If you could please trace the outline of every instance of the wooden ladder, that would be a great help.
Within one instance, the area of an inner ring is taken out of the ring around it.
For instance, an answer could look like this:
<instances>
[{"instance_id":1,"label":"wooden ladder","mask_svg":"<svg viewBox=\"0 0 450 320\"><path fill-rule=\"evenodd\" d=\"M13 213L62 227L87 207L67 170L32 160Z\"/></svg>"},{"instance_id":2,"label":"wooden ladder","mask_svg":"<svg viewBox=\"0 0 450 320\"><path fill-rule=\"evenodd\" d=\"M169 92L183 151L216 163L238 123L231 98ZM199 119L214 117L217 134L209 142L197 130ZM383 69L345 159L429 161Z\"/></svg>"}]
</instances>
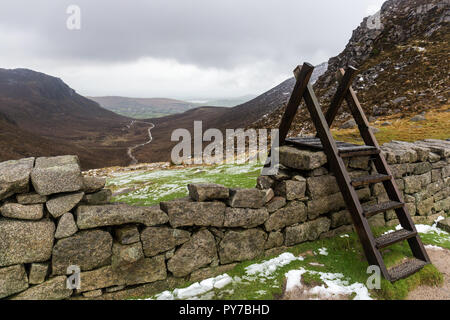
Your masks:
<instances>
[{"instance_id":1,"label":"wooden ladder","mask_svg":"<svg viewBox=\"0 0 450 320\"><path fill-rule=\"evenodd\" d=\"M357 70L352 67L339 70L338 75L340 79L338 87L325 116L322 111L317 98L309 81L314 68L311 64L305 63L302 67L298 66L294 72L297 81L281 122L279 133L279 145L290 144L324 151L327 156L330 167L335 176L363 248L366 257L370 265L377 265L386 279L392 282L406 277L418 271L431 262L429 258L407 209L387 163L382 154L378 144L351 84ZM330 128L344 99L346 101L356 122L365 145L361 146L335 141L331 133ZM287 139L287 134L303 97L317 132L317 137ZM369 225L368 218L389 210L395 210L402 229L375 238ZM380 250L384 248L405 240L407 240L414 257L399 265L388 270L385 265ZM382 182L390 201L373 205L362 205L354 188ZM369 176L355 178L351 178L344 163L344 158L358 157L361 156L370 156L377 173Z\"/></svg>"}]
</instances>

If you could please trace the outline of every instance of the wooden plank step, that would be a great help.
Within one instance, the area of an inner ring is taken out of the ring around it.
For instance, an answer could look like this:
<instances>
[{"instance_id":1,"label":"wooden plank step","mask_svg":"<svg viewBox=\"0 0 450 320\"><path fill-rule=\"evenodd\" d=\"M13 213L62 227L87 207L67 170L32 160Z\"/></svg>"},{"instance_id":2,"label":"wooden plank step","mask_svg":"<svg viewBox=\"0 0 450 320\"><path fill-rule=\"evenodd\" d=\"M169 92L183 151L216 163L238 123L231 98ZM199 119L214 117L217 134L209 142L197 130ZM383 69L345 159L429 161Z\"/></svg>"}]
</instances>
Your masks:
<instances>
[{"instance_id":1,"label":"wooden plank step","mask_svg":"<svg viewBox=\"0 0 450 320\"><path fill-rule=\"evenodd\" d=\"M389 180L391 179L391 175L378 174L374 174L376 175L365 176L359 177L352 179L351 183L354 187L365 186L363 185L373 184Z\"/></svg>"},{"instance_id":2,"label":"wooden plank step","mask_svg":"<svg viewBox=\"0 0 450 320\"><path fill-rule=\"evenodd\" d=\"M364 156L378 155L381 151L375 147L365 146L361 146L364 147L368 147L366 148L359 148L353 147L339 148L339 154L342 158L346 158Z\"/></svg>"},{"instance_id":3,"label":"wooden plank step","mask_svg":"<svg viewBox=\"0 0 450 320\"><path fill-rule=\"evenodd\" d=\"M393 267L388 270L389 275L391 279L389 280L392 282L405 278L417 272L422 269L426 264L427 266L427 262L417 259L413 258L415 259L410 259L407 261L397 266Z\"/></svg>"},{"instance_id":4,"label":"wooden plank step","mask_svg":"<svg viewBox=\"0 0 450 320\"><path fill-rule=\"evenodd\" d=\"M385 234L375 239L375 243L377 248L380 249L408 239L413 237L417 235L417 232L410 231L405 229L401 229L399 230Z\"/></svg>"},{"instance_id":5,"label":"wooden plank step","mask_svg":"<svg viewBox=\"0 0 450 320\"><path fill-rule=\"evenodd\" d=\"M363 206L363 212L366 218L368 218L382 212L386 212L386 211L400 208L404 205L402 202L392 201L387 201L389 202L385 202L373 205L369 205Z\"/></svg>"}]
</instances>

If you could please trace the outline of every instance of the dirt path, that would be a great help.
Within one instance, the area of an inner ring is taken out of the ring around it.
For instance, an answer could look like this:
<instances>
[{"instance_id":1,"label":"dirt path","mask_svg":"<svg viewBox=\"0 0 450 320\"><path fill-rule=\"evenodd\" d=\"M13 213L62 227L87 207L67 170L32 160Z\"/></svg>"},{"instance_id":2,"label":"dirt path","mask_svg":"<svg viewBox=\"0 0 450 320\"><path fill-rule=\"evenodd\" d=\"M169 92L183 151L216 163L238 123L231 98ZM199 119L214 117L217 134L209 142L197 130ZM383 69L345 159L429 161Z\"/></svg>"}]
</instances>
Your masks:
<instances>
[{"instance_id":1,"label":"dirt path","mask_svg":"<svg viewBox=\"0 0 450 320\"><path fill-rule=\"evenodd\" d=\"M152 139L151 130L156 126L152 123L149 123L141 121L133 120L128 126L127 124L127 128L131 128L134 124L139 122L142 123L149 124L150 126L148 129L148 133L149 139L145 142L141 144L136 145L128 148L127 150L127 154L130 158L131 160L130 165L134 165L138 163L138 162L137 158L133 155L133 151L138 148L146 145L152 142L153 138Z\"/></svg>"},{"instance_id":2,"label":"dirt path","mask_svg":"<svg viewBox=\"0 0 450 320\"><path fill-rule=\"evenodd\" d=\"M432 262L435 267L443 274L444 278L444 283L442 287L437 287L421 286L412 291L408 296L406 300L450 300L450 250L444 249L441 250L437 249L432 249L428 248L427 251Z\"/></svg>"}]
</instances>

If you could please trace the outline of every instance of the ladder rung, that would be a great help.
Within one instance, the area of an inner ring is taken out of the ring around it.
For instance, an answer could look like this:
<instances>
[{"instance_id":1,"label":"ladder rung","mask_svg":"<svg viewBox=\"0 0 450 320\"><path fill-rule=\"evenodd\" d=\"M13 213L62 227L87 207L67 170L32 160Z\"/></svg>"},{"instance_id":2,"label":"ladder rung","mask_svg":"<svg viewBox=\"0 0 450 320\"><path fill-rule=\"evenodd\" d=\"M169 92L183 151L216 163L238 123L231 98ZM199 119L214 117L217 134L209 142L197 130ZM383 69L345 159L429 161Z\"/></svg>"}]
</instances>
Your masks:
<instances>
[{"instance_id":1,"label":"ladder rung","mask_svg":"<svg viewBox=\"0 0 450 320\"><path fill-rule=\"evenodd\" d=\"M407 261L399 265L389 269L388 272L392 282L395 281L405 278L415 273L421 269L426 265L427 265L427 262L414 258L415 259L410 259Z\"/></svg>"},{"instance_id":2,"label":"ladder rung","mask_svg":"<svg viewBox=\"0 0 450 320\"><path fill-rule=\"evenodd\" d=\"M385 202L374 205L363 206L363 212L366 218L368 218L382 212L385 212L389 210L397 209L405 205L401 202L393 201L387 201L389 202Z\"/></svg>"},{"instance_id":3,"label":"ladder rung","mask_svg":"<svg viewBox=\"0 0 450 320\"><path fill-rule=\"evenodd\" d=\"M380 150L374 147L371 148L373 149L360 150L356 150L351 147L347 147L349 148L340 148L339 150L339 154L342 158L346 158L364 156L368 156L380 154Z\"/></svg>"},{"instance_id":4,"label":"ladder rung","mask_svg":"<svg viewBox=\"0 0 450 320\"><path fill-rule=\"evenodd\" d=\"M389 180L392 179L390 175L379 174L375 174L375 175L359 177L352 179L352 185L355 187L371 184L373 184Z\"/></svg>"},{"instance_id":5,"label":"ladder rung","mask_svg":"<svg viewBox=\"0 0 450 320\"><path fill-rule=\"evenodd\" d=\"M401 229L394 232L388 233L381 236L375 239L375 242L378 249L380 249L411 238L417 235L417 232L410 231L405 229Z\"/></svg>"}]
</instances>

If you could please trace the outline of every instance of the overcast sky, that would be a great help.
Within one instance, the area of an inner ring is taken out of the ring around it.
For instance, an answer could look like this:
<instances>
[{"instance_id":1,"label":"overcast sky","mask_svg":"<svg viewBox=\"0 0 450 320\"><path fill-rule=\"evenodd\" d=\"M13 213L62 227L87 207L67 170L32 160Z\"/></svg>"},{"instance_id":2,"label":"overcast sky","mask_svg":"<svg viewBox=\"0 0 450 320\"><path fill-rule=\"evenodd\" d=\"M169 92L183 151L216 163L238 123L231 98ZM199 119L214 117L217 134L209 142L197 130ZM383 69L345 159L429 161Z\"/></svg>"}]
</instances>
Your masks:
<instances>
[{"instance_id":1,"label":"overcast sky","mask_svg":"<svg viewBox=\"0 0 450 320\"><path fill-rule=\"evenodd\" d=\"M199 99L232 97L263 92L291 76L293 68L304 61L318 64L341 52L351 36L352 30L358 26L364 17L379 10L384 0L133 0L0 0L0 68L28 68L59 77L81 94L90 96L117 95L136 97L167 97L183 99ZM71 17L66 10L71 5L77 5L81 11L81 30L71 30L67 29L67 19Z\"/></svg>"}]
</instances>

